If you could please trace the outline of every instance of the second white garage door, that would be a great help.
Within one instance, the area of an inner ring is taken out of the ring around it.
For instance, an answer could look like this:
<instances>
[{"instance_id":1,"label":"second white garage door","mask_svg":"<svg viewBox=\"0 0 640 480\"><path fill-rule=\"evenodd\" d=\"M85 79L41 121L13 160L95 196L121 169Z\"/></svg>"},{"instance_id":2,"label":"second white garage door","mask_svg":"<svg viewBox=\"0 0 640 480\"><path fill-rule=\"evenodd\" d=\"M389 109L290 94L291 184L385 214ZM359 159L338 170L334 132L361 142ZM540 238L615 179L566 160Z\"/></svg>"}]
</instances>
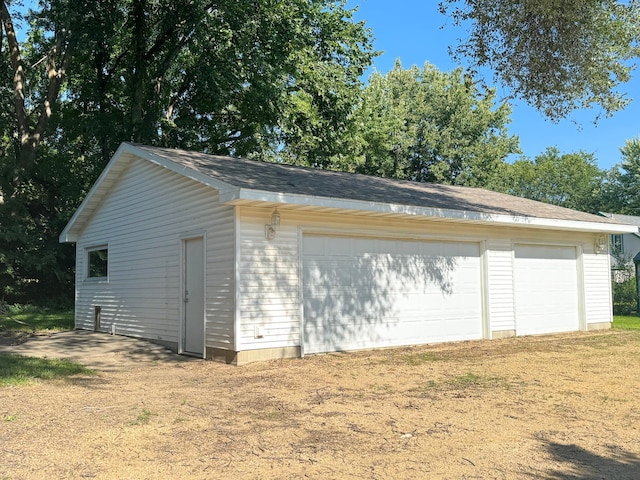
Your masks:
<instances>
[{"instance_id":1,"label":"second white garage door","mask_svg":"<svg viewBox=\"0 0 640 480\"><path fill-rule=\"evenodd\" d=\"M304 353L313 353L423 343L482 338L481 278L479 245L475 243L413 241L409 240L311 235L303 235L303 271Z\"/></svg>"},{"instance_id":2,"label":"second white garage door","mask_svg":"<svg viewBox=\"0 0 640 480\"><path fill-rule=\"evenodd\" d=\"M514 271L516 324L516 334L521 335L564 332L575 331L579 329L578 287L578 277L575 247L539 245L516 245Z\"/></svg>"}]
</instances>

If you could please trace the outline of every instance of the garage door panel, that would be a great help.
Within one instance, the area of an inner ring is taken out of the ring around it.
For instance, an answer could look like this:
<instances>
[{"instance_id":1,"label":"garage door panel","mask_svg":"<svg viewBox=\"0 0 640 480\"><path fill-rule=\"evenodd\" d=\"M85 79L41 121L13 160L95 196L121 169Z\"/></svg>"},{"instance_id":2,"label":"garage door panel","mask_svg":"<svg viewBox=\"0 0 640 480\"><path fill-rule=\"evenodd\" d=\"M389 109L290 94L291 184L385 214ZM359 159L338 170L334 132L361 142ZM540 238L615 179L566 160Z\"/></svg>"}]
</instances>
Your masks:
<instances>
[{"instance_id":1,"label":"garage door panel","mask_svg":"<svg viewBox=\"0 0 640 480\"><path fill-rule=\"evenodd\" d=\"M402 322L400 318L378 317L366 318L358 317L346 317L340 322L323 323L320 328L305 329L305 354L313 353L350 350L368 348L397 346L433 342L443 342L469 339L468 326L466 319L451 320L447 321L440 320L413 322ZM478 317L473 317L471 321L478 321ZM474 335L470 338L477 339L479 335Z\"/></svg>"},{"instance_id":2,"label":"garage door panel","mask_svg":"<svg viewBox=\"0 0 640 480\"><path fill-rule=\"evenodd\" d=\"M435 341L482 338L481 316L479 248L477 244L437 242L425 242L384 239L304 236L303 258L304 340L306 353L420 343ZM351 254L348 258L335 254L334 240L340 243L342 252L347 249L344 242L348 241Z\"/></svg>"},{"instance_id":3,"label":"garage door panel","mask_svg":"<svg viewBox=\"0 0 640 480\"><path fill-rule=\"evenodd\" d=\"M565 332L579 330L578 289L578 273L575 247L535 245L516 245L515 250L514 275L516 314L516 331L518 335Z\"/></svg>"},{"instance_id":4,"label":"garage door panel","mask_svg":"<svg viewBox=\"0 0 640 480\"><path fill-rule=\"evenodd\" d=\"M569 246L543 245L517 245L515 251L515 257L519 259L534 260L530 265L536 265L536 260L549 260L560 261L565 260L570 262L574 262L576 258L575 247Z\"/></svg>"}]
</instances>

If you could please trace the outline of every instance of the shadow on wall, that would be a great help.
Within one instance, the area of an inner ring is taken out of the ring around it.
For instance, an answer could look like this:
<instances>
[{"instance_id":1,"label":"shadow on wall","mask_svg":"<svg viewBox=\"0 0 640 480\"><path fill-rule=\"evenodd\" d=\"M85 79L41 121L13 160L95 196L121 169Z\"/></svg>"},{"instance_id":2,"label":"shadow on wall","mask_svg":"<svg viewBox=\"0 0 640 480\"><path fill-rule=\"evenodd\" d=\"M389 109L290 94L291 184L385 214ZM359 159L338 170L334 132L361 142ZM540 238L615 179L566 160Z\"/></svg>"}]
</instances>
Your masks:
<instances>
[{"instance_id":1,"label":"shadow on wall","mask_svg":"<svg viewBox=\"0 0 640 480\"><path fill-rule=\"evenodd\" d=\"M106 334L112 334L161 342L168 342L176 350L179 328L179 312L176 306L178 302L176 298L177 287L173 289L173 295L160 284L157 287L158 292L152 296L146 290L141 296L135 288L117 288L110 284L101 286L99 291L83 291L81 301L76 304L76 314L80 321L76 326L77 329L90 332L95 331ZM99 313L95 310L99 306Z\"/></svg>"},{"instance_id":2,"label":"shadow on wall","mask_svg":"<svg viewBox=\"0 0 640 480\"><path fill-rule=\"evenodd\" d=\"M300 338L300 322L297 237L288 242L272 243L265 241L245 241L242 247L241 260L241 275L238 286L240 294L238 300L241 316L241 330L239 334L244 344L252 343L260 348L266 348L274 346L297 345ZM263 338L256 338L256 329L261 329Z\"/></svg>"},{"instance_id":3,"label":"shadow on wall","mask_svg":"<svg viewBox=\"0 0 640 480\"><path fill-rule=\"evenodd\" d=\"M603 479L634 480L640 477L640 456L614 446L608 446L609 452L606 456L593 453L575 445L567 445L552 442L545 446L556 462L562 463L565 467L562 472L555 471L547 472L541 477L551 480L599 480Z\"/></svg>"},{"instance_id":4,"label":"shadow on wall","mask_svg":"<svg viewBox=\"0 0 640 480\"><path fill-rule=\"evenodd\" d=\"M391 337L397 341L411 343L412 339L423 339L434 333L425 331L429 323L436 330L439 322L459 309L464 310L466 304L458 294L464 295L464 288L458 288L466 281L479 282L479 278L465 278L463 257L454 257L437 251L443 245L423 242L402 242L402 246L412 251L403 254L375 253L363 253L341 257L331 256L306 257L303 272L305 323L305 344L315 351L314 345L324 345L320 349L328 351L386 344ZM467 255L478 256L478 246L469 243Z\"/></svg>"},{"instance_id":5,"label":"shadow on wall","mask_svg":"<svg viewBox=\"0 0 640 480\"><path fill-rule=\"evenodd\" d=\"M239 302L242 320L241 335L245 344L263 348L304 343L305 353L314 353L417 343L482 338L481 312L479 243L456 243L313 235L305 235L303 242L302 278L299 274L299 255L297 235L273 244L247 241L243 245ZM299 307L302 286L303 312Z\"/></svg>"}]
</instances>

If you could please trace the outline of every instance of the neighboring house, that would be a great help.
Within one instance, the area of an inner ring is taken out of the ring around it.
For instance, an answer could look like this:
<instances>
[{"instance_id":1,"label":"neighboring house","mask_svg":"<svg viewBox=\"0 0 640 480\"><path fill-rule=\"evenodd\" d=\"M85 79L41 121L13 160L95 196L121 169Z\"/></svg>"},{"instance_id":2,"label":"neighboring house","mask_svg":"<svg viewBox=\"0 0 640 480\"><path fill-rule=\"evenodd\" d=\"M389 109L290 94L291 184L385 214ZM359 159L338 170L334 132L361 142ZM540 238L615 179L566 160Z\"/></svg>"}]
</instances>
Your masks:
<instances>
[{"instance_id":1,"label":"neighboring house","mask_svg":"<svg viewBox=\"0 0 640 480\"><path fill-rule=\"evenodd\" d=\"M610 251L612 268L616 268L617 264L621 261L630 267L634 268L634 262L640 262L640 234L640 216L635 216L615 214L603 212L599 212L599 214L620 223L630 224L636 227L636 231L625 233L616 233L610 235Z\"/></svg>"},{"instance_id":2,"label":"neighboring house","mask_svg":"<svg viewBox=\"0 0 640 480\"><path fill-rule=\"evenodd\" d=\"M93 329L149 339L171 346L179 352L238 364L268 358L295 357L311 353L607 328L612 322L607 235L634 232L635 228L610 219L481 189L411 182L127 144L120 147L59 238L77 245L75 326L81 329Z\"/></svg>"}]
</instances>

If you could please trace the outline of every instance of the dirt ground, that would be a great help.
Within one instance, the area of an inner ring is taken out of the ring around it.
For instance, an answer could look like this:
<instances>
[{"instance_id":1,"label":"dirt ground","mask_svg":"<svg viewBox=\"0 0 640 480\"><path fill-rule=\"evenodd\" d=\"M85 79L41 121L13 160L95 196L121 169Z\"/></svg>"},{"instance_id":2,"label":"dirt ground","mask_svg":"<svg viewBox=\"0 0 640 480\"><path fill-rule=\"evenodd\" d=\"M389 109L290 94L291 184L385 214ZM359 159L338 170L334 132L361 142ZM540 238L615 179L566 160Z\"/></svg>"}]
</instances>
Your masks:
<instances>
[{"instance_id":1,"label":"dirt ground","mask_svg":"<svg viewBox=\"0 0 640 480\"><path fill-rule=\"evenodd\" d=\"M0 479L279 479L515 479L640 479L640 332L613 332L531 337L307 357L303 359L264 362L237 367L202 361L177 361L132 362L96 375L16 387L0 387Z\"/></svg>"}]
</instances>

